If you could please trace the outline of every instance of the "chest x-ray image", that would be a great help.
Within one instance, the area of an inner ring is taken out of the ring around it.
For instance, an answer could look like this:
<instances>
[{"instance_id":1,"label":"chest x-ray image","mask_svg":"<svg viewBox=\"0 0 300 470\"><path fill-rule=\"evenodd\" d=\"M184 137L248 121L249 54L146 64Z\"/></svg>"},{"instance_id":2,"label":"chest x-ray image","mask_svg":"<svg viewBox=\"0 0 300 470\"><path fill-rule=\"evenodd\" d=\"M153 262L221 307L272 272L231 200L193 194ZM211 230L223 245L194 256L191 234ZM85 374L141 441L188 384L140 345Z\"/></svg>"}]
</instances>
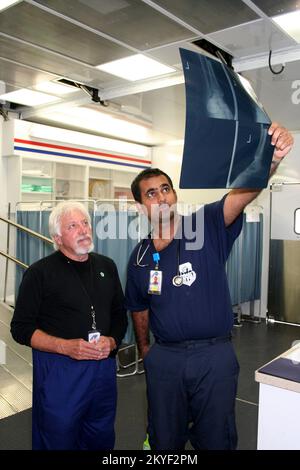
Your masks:
<instances>
[{"instance_id":1,"label":"chest x-ray image","mask_svg":"<svg viewBox=\"0 0 300 470\"><path fill-rule=\"evenodd\" d=\"M190 189L197 188L262 188L267 186L270 166L274 149L268 131L271 121L256 97L254 92L246 80L220 61L212 59L204 55L187 50L180 49L181 58L185 77L186 99L186 121L184 151L180 182L180 188Z\"/></svg>"}]
</instances>

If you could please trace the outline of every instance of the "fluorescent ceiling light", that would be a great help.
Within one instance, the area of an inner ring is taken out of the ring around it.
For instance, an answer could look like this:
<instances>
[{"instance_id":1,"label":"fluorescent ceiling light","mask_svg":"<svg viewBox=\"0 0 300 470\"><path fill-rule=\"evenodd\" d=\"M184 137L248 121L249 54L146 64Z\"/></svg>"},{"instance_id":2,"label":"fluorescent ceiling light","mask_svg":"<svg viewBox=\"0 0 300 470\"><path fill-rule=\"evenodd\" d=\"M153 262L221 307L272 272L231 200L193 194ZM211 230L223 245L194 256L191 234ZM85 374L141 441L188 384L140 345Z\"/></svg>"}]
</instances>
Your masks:
<instances>
[{"instance_id":1,"label":"fluorescent ceiling light","mask_svg":"<svg viewBox=\"0 0 300 470\"><path fill-rule=\"evenodd\" d=\"M288 34L299 43L300 43L300 10L299 10L285 14L273 17L272 19Z\"/></svg>"},{"instance_id":2,"label":"fluorescent ceiling light","mask_svg":"<svg viewBox=\"0 0 300 470\"><path fill-rule=\"evenodd\" d=\"M184 144L184 140L182 139L177 139L173 140L169 140L165 146L178 146L182 147Z\"/></svg>"},{"instance_id":3,"label":"fluorescent ceiling light","mask_svg":"<svg viewBox=\"0 0 300 470\"><path fill-rule=\"evenodd\" d=\"M52 94L62 96L60 95L65 95L71 93L79 91L79 88L70 86L55 82L51 81L45 81L47 82L42 82L36 85L35 86L34 88L39 91Z\"/></svg>"},{"instance_id":4,"label":"fluorescent ceiling light","mask_svg":"<svg viewBox=\"0 0 300 470\"><path fill-rule=\"evenodd\" d=\"M165 65L153 59L151 59L141 54L135 55L96 66L96 68L103 71L111 74L128 80L133 81L154 77L177 71L173 68Z\"/></svg>"},{"instance_id":5,"label":"fluorescent ceiling light","mask_svg":"<svg viewBox=\"0 0 300 470\"><path fill-rule=\"evenodd\" d=\"M99 133L134 141L138 140L142 142L148 142L150 138L150 129L144 126L116 118L108 114L82 107L70 107L63 110L50 112L50 110L36 114L52 121L62 123L79 128Z\"/></svg>"},{"instance_id":6,"label":"fluorescent ceiling light","mask_svg":"<svg viewBox=\"0 0 300 470\"><path fill-rule=\"evenodd\" d=\"M39 92L27 89L21 89L16 91L15 91L4 94L0 96L0 99L6 101L28 106L35 106L45 104L59 100L57 97L52 96Z\"/></svg>"},{"instance_id":7,"label":"fluorescent ceiling light","mask_svg":"<svg viewBox=\"0 0 300 470\"><path fill-rule=\"evenodd\" d=\"M76 131L67 130L38 124L31 124L29 135L33 138L45 139L63 143L87 147L104 151L116 152L122 154L127 154L138 157L142 157L150 159L149 154L149 148L145 146L103 137L83 133Z\"/></svg>"},{"instance_id":8,"label":"fluorescent ceiling light","mask_svg":"<svg viewBox=\"0 0 300 470\"><path fill-rule=\"evenodd\" d=\"M22 0L1 0L0 5L0 11L1 11L12 6L13 5L20 2Z\"/></svg>"},{"instance_id":9,"label":"fluorescent ceiling light","mask_svg":"<svg viewBox=\"0 0 300 470\"><path fill-rule=\"evenodd\" d=\"M166 156L167 160L173 162L177 163L181 163L182 161L182 156L173 154L168 154L167 152Z\"/></svg>"}]
</instances>

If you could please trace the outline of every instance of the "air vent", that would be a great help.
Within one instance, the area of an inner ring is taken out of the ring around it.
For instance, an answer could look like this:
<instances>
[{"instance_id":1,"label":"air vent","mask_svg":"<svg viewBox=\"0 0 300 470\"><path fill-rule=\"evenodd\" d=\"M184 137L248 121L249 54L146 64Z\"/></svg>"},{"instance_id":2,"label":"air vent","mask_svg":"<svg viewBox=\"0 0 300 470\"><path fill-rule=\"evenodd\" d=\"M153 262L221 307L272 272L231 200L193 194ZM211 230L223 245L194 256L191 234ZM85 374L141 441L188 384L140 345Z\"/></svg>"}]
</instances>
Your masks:
<instances>
[{"instance_id":1,"label":"air vent","mask_svg":"<svg viewBox=\"0 0 300 470\"><path fill-rule=\"evenodd\" d=\"M207 52L221 60L228 66L233 69L232 64L232 62L233 56L208 41L204 39L200 39L200 40L195 41L192 43Z\"/></svg>"},{"instance_id":2,"label":"air vent","mask_svg":"<svg viewBox=\"0 0 300 470\"><path fill-rule=\"evenodd\" d=\"M79 85L83 85L80 83L76 82L63 78L59 79L53 81L67 86L69 86L75 88L79 88Z\"/></svg>"},{"instance_id":3,"label":"air vent","mask_svg":"<svg viewBox=\"0 0 300 470\"><path fill-rule=\"evenodd\" d=\"M63 78L61 79L56 80L57 83L60 83L66 86L74 87L80 89L89 95L94 102L99 103L104 106L108 106L106 102L101 100L99 96L99 90L95 88L83 84L78 82L74 82L70 80Z\"/></svg>"}]
</instances>

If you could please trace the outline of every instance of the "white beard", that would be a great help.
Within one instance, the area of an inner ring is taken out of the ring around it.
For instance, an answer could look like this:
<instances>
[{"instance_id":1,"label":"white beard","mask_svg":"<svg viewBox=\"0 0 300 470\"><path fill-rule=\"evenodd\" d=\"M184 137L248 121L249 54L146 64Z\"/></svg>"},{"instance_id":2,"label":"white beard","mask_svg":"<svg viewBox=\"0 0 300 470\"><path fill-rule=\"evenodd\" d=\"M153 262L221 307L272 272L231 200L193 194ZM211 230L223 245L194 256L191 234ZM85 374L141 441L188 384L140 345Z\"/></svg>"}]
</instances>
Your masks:
<instances>
[{"instance_id":1,"label":"white beard","mask_svg":"<svg viewBox=\"0 0 300 470\"><path fill-rule=\"evenodd\" d=\"M94 243L92 241L91 244L87 247L80 247L76 248L75 253L78 255L82 255L90 253L92 250L93 252L94 247Z\"/></svg>"}]
</instances>

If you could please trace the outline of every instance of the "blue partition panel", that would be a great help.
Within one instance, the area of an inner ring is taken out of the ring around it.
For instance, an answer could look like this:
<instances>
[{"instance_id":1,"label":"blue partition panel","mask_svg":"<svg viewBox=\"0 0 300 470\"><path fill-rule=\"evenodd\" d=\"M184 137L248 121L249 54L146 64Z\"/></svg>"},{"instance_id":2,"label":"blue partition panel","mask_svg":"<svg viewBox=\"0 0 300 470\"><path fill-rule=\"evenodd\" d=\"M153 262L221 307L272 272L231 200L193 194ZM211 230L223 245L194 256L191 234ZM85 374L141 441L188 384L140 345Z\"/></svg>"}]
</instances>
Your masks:
<instances>
[{"instance_id":1,"label":"blue partition panel","mask_svg":"<svg viewBox=\"0 0 300 470\"><path fill-rule=\"evenodd\" d=\"M248 223L244 220L243 229L240 236L236 241L227 262L227 273L233 305L252 300L259 299L260 295L261 264L262 256L262 214L259 223ZM140 236L148 233L148 226L145 218L140 219L137 214L125 212L114 213L102 212L96 212L95 216L91 214L94 238L95 252L101 253L113 259L117 265L122 285L125 289L127 264L130 255ZM53 250L52 246L22 232L18 230L16 252L17 258L29 265L41 258L50 254ZM18 211L17 216L17 222L31 229L49 237L48 226L49 212L29 211ZM123 342L130 344L134 342L134 333L131 319L129 317L129 325ZM15 287L17 292L24 270L17 266ZM108 227L113 228L113 233L108 231ZM142 225L142 234L139 233ZM127 236L129 231L132 236Z\"/></svg>"}]
</instances>

